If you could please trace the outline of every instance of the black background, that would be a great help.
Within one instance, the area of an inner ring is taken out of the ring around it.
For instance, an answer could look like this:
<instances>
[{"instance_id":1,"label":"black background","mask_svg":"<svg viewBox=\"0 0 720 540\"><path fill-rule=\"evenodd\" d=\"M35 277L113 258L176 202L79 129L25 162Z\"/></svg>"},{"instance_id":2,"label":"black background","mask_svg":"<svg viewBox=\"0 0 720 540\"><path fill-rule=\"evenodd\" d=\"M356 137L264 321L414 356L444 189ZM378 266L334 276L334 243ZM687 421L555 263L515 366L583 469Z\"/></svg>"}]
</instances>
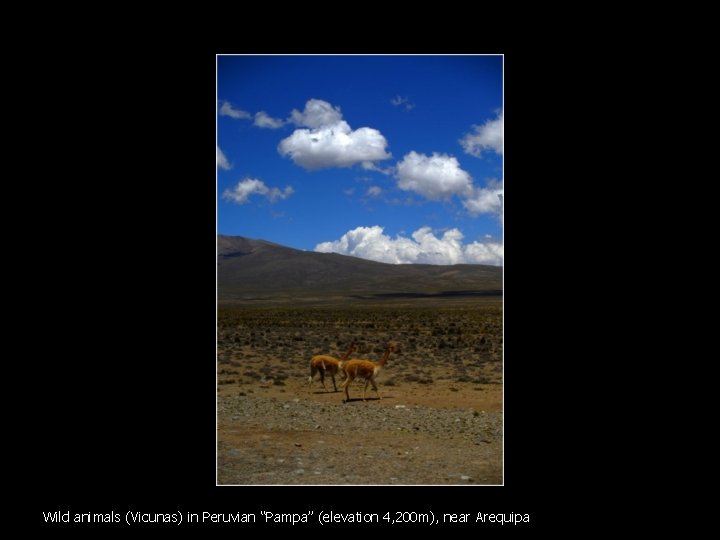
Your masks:
<instances>
[{"instance_id":1,"label":"black background","mask_svg":"<svg viewBox=\"0 0 720 540\"><path fill-rule=\"evenodd\" d=\"M598 329L590 319L605 300L596 273L593 168L597 155L586 137L598 118L588 94L597 84L596 76L554 48L529 50L504 43L482 47L431 48L396 47L391 52L505 53L505 178L505 485L496 487L220 487L215 484L215 53L286 52L287 48L216 46L192 39L180 46L158 40L132 50L119 46L98 50L85 44L33 59L35 75L54 90L41 104L44 88L34 84L31 101L53 112L34 121L42 125L43 140L30 140L39 162L29 186L28 223L43 223L29 235L27 314L23 316L26 379L22 389L19 473L31 490L17 499L27 522L50 530L60 527L43 523L42 512L245 512L363 511L380 513L400 511L470 513L472 529L477 512L530 513L532 528L573 528L600 519L593 499L596 486L613 480L603 472L604 424L594 412L594 355L599 353ZM329 52L303 48L292 52ZM201 530L224 527L206 524Z\"/></svg>"}]
</instances>

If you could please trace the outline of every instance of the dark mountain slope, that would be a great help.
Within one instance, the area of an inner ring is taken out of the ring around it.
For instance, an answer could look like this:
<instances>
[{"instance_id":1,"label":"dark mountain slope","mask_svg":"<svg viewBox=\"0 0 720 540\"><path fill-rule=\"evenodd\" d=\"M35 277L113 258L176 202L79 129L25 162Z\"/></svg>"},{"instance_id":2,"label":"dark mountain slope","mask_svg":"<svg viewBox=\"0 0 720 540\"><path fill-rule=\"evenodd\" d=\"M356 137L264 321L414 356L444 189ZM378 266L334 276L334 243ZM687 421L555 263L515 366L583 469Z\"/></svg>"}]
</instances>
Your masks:
<instances>
[{"instance_id":1,"label":"dark mountain slope","mask_svg":"<svg viewBox=\"0 0 720 540\"><path fill-rule=\"evenodd\" d=\"M218 301L246 300L279 297L366 297L371 298L446 295L500 295L502 287L502 267L480 265L392 265L343 255L301 251L262 240L253 240L242 237L218 236Z\"/></svg>"}]
</instances>

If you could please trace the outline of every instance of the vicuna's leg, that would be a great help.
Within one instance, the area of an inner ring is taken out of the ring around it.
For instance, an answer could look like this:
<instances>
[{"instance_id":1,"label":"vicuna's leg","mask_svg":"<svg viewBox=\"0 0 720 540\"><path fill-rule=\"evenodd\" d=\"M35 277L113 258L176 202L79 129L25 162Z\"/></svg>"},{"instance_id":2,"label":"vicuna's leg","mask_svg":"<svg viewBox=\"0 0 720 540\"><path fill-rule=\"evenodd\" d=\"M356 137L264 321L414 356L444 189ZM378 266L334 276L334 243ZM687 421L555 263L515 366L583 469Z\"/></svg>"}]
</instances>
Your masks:
<instances>
[{"instance_id":1,"label":"vicuna's leg","mask_svg":"<svg viewBox=\"0 0 720 540\"><path fill-rule=\"evenodd\" d=\"M325 370L321 369L319 369L320 375L320 379L324 389L327 393L327 389L326 386L324 382Z\"/></svg>"},{"instance_id":2,"label":"vicuna's leg","mask_svg":"<svg viewBox=\"0 0 720 540\"><path fill-rule=\"evenodd\" d=\"M353 378L349 373L348 373L346 378L344 382L341 386L345 390L346 398L346 402L350 400L349 396L348 387L351 382L352 382Z\"/></svg>"},{"instance_id":3,"label":"vicuna's leg","mask_svg":"<svg viewBox=\"0 0 720 540\"><path fill-rule=\"evenodd\" d=\"M309 392L312 393L312 385L313 379L317 371L315 367L313 366L311 366L311 373L309 379Z\"/></svg>"},{"instance_id":4,"label":"vicuna's leg","mask_svg":"<svg viewBox=\"0 0 720 540\"><path fill-rule=\"evenodd\" d=\"M372 379L367 379L363 390L363 401L366 401L366 391L368 386ZM374 387L374 382L373 385Z\"/></svg>"},{"instance_id":5,"label":"vicuna's leg","mask_svg":"<svg viewBox=\"0 0 720 540\"><path fill-rule=\"evenodd\" d=\"M376 391L379 400L381 397L379 393L378 388L373 377L372 379L371 377L370 381L374 390Z\"/></svg>"},{"instance_id":6,"label":"vicuna's leg","mask_svg":"<svg viewBox=\"0 0 720 540\"><path fill-rule=\"evenodd\" d=\"M334 388L334 392L338 392L337 391L335 376L335 372L333 371L331 371L331 375Z\"/></svg>"}]
</instances>

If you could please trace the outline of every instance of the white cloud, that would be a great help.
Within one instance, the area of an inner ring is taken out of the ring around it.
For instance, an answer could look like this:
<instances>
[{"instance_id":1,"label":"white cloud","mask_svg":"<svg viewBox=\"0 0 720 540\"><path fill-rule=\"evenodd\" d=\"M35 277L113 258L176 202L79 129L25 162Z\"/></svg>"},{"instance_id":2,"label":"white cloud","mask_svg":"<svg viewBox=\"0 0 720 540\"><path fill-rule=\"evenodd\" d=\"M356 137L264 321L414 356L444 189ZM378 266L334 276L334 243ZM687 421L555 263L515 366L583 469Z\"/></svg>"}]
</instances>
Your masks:
<instances>
[{"instance_id":1,"label":"white cloud","mask_svg":"<svg viewBox=\"0 0 720 540\"><path fill-rule=\"evenodd\" d=\"M476 187L469 173L460 168L460 164L456 158L445 154L433 153L431 157L411 151L396 165L396 174L398 187L406 191L412 191L430 200L445 200L454 195L458 196L462 201L463 206L471 216L477 216L481 214L495 214L502 217L504 186L502 181L490 180L486 187Z\"/></svg>"},{"instance_id":2,"label":"white cloud","mask_svg":"<svg viewBox=\"0 0 720 540\"><path fill-rule=\"evenodd\" d=\"M398 187L404 190L415 192L431 200L439 200L446 199L453 195L457 195L461 197L470 197L473 192L472 179L468 173L461 168L456 158L445 154L433 153L431 157L412 151L397 164Z\"/></svg>"},{"instance_id":3,"label":"white cloud","mask_svg":"<svg viewBox=\"0 0 720 540\"><path fill-rule=\"evenodd\" d=\"M251 114L245 111L237 109L234 109L230 103L226 101L224 101L219 111L220 116L228 116L235 119L246 119L253 118Z\"/></svg>"},{"instance_id":4,"label":"white cloud","mask_svg":"<svg viewBox=\"0 0 720 540\"><path fill-rule=\"evenodd\" d=\"M391 104L395 106L403 106L407 111L412 110L415 106L415 104L411 103L407 97L402 97L398 95L390 100Z\"/></svg>"},{"instance_id":5,"label":"white cloud","mask_svg":"<svg viewBox=\"0 0 720 540\"><path fill-rule=\"evenodd\" d=\"M476 216L480 214L500 214L502 211L502 198L504 194L504 187L502 181L490 180L486 188L475 188L471 196L463 201L463 205L471 215Z\"/></svg>"},{"instance_id":6,"label":"white cloud","mask_svg":"<svg viewBox=\"0 0 720 540\"><path fill-rule=\"evenodd\" d=\"M255 114L254 125L262 128L277 129L283 126L285 123L282 119L274 118L270 116L264 111L260 111Z\"/></svg>"},{"instance_id":7,"label":"white cloud","mask_svg":"<svg viewBox=\"0 0 720 540\"><path fill-rule=\"evenodd\" d=\"M260 195L266 197L270 202L274 202L279 199L287 199L294 191L292 187L288 185L283 191L275 187L271 188L267 187L264 182L258 179L247 178L242 180L232 189L226 189L223 193L222 197L227 200L239 204L246 204L251 195Z\"/></svg>"},{"instance_id":8,"label":"white cloud","mask_svg":"<svg viewBox=\"0 0 720 540\"><path fill-rule=\"evenodd\" d=\"M383 227L377 225L369 227L358 227L344 234L339 240L320 243L314 249L318 252L333 252L383 262L397 264L413 263L436 264L442 265L467 263L497 265L503 265L503 244L496 242L474 242L470 244L462 244L463 234L457 229L449 229L438 239L429 227L422 227L414 232L409 238L398 235L395 239L385 235Z\"/></svg>"},{"instance_id":9,"label":"white cloud","mask_svg":"<svg viewBox=\"0 0 720 540\"><path fill-rule=\"evenodd\" d=\"M304 112L292 110L290 121L299 126L306 126L306 129L296 129L293 134L280 142L278 152L282 155L290 158L297 164L308 170L313 170L332 167L349 167L357 163L378 161L392 157L385 149L388 143L383 135L376 129L365 127L352 130L347 122L343 120L340 109L322 100L312 99L307 102Z\"/></svg>"},{"instance_id":10,"label":"white cloud","mask_svg":"<svg viewBox=\"0 0 720 540\"><path fill-rule=\"evenodd\" d=\"M266 196L272 203L279 199L286 199L294 193L294 189L290 186L286 186L283 190L275 187L270 189L266 195Z\"/></svg>"},{"instance_id":11,"label":"white cloud","mask_svg":"<svg viewBox=\"0 0 720 540\"><path fill-rule=\"evenodd\" d=\"M366 194L369 196L378 196L382 193L382 189L378 186L373 186L369 187Z\"/></svg>"},{"instance_id":12,"label":"white cloud","mask_svg":"<svg viewBox=\"0 0 720 540\"><path fill-rule=\"evenodd\" d=\"M313 99L309 99L306 103L303 113L294 108L291 114L290 121L296 125L302 127L317 128L331 125L339 123L342 119L342 114L339 107L334 107L329 103L323 100Z\"/></svg>"},{"instance_id":13,"label":"white cloud","mask_svg":"<svg viewBox=\"0 0 720 540\"><path fill-rule=\"evenodd\" d=\"M503 264L504 254L504 247L502 243L496 242L474 242L471 244L466 245L464 250L466 263L479 264L483 264L499 266Z\"/></svg>"},{"instance_id":14,"label":"white cloud","mask_svg":"<svg viewBox=\"0 0 720 540\"><path fill-rule=\"evenodd\" d=\"M232 166L231 165L222 151L218 145L216 145L216 167L226 170L230 170Z\"/></svg>"},{"instance_id":15,"label":"white cloud","mask_svg":"<svg viewBox=\"0 0 720 540\"><path fill-rule=\"evenodd\" d=\"M484 150L491 150L501 155L504 153L504 112L500 111L497 119L487 121L481 125L474 125L475 133L468 133L459 141L466 153L480 158Z\"/></svg>"}]
</instances>

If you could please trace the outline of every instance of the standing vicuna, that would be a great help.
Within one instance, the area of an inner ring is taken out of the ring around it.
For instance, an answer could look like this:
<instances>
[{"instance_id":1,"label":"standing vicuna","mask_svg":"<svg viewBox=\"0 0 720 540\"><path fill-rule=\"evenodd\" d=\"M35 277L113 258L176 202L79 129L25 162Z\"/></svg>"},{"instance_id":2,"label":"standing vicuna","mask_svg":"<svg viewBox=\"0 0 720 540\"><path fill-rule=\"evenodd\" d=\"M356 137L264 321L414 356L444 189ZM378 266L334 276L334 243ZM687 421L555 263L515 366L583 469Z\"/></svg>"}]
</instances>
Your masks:
<instances>
[{"instance_id":1,"label":"standing vicuna","mask_svg":"<svg viewBox=\"0 0 720 540\"><path fill-rule=\"evenodd\" d=\"M361 359L352 359L346 362L343 367L346 376L346 380L341 386L345 389L346 398L345 402L350 400L348 391L348 387L356 377L364 378L366 381L363 391L363 400L366 401L366 391L369 384L371 384L379 399L381 399L375 380L376 377L388 361L390 353L395 351L397 347L395 343L390 342L380 362L376 363L369 360Z\"/></svg>"},{"instance_id":2,"label":"standing vicuna","mask_svg":"<svg viewBox=\"0 0 720 540\"><path fill-rule=\"evenodd\" d=\"M351 352L357 349L355 342L353 341L346 353L342 356L340 360L328 355L317 355L312 357L310 364L310 376L309 378L310 392L312 392L312 382L316 373L320 372L320 380L326 392L328 391L324 383L325 373L327 372L331 375L335 393L337 390L335 376L338 372Z\"/></svg>"}]
</instances>

